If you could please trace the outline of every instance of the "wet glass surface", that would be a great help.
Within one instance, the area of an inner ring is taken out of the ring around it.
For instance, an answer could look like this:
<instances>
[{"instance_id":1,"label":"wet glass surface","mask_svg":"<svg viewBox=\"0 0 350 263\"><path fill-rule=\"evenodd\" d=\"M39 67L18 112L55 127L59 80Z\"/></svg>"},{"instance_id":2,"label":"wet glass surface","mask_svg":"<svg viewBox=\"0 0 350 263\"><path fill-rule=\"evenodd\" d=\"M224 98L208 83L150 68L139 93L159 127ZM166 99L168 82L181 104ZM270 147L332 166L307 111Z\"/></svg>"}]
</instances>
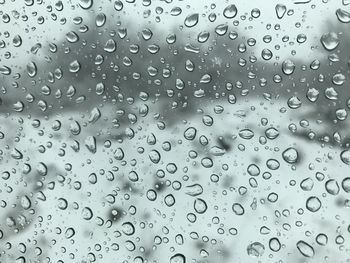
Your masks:
<instances>
[{"instance_id":1,"label":"wet glass surface","mask_svg":"<svg viewBox=\"0 0 350 263\"><path fill-rule=\"evenodd\" d=\"M350 140L349 129L350 88L347 81L350 71L350 0L232 1L119 0L115 1L79 0L64 1L24 0L0 0L0 263L51 262L192 263L271 262L350 262Z\"/></svg>"}]
</instances>

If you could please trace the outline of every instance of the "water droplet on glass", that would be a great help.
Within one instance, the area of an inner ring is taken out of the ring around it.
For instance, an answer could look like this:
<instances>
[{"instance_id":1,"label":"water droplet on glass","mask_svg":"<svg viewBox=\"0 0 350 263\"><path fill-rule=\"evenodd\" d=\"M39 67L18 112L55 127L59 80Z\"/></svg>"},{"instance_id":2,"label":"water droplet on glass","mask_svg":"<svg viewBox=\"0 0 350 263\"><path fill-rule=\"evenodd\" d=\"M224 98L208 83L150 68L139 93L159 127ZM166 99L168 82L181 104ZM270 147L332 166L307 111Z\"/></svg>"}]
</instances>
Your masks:
<instances>
[{"instance_id":1,"label":"water droplet on glass","mask_svg":"<svg viewBox=\"0 0 350 263\"><path fill-rule=\"evenodd\" d=\"M17 47L21 46L22 42L22 39L20 35L15 35L13 39L13 44L16 48Z\"/></svg>"},{"instance_id":2,"label":"water droplet on glass","mask_svg":"<svg viewBox=\"0 0 350 263\"><path fill-rule=\"evenodd\" d=\"M89 220L93 217L93 213L91 209L88 207L84 207L82 210L82 215L83 219L88 220Z\"/></svg>"},{"instance_id":3,"label":"water droplet on glass","mask_svg":"<svg viewBox=\"0 0 350 263\"><path fill-rule=\"evenodd\" d=\"M113 53L116 49L116 44L114 40L112 39L108 39L110 40L107 40L106 44L105 42L104 50L109 53Z\"/></svg>"},{"instance_id":4,"label":"water droplet on glass","mask_svg":"<svg viewBox=\"0 0 350 263\"><path fill-rule=\"evenodd\" d=\"M270 60L272 58L273 54L271 50L269 49L263 49L261 55L264 60Z\"/></svg>"},{"instance_id":5,"label":"water droplet on glass","mask_svg":"<svg viewBox=\"0 0 350 263\"><path fill-rule=\"evenodd\" d=\"M232 4L230 5L229 5L223 10L223 14L226 18L230 19L234 18L237 14L237 9L236 5Z\"/></svg>"},{"instance_id":6,"label":"water droplet on glass","mask_svg":"<svg viewBox=\"0 0 350 263\"><path fill-rule=\"evenodd\" d=\"M31 202L29 198L27 197L29 196L24 195L23 197L22 195L21 202L21 206L24 208L22 209L28 210L31 206Z\"/></svg>"},{"instance_id":7,"label":"water droplet on glass","mask_svg":"<svg viewBox=\"0 0 350 263\"><path fill-rule=\"evenodd\" d=\"M249 256L256 258L257 257L261 257L264 253L265 249L264 245L259 242L254 242L250 244L249 244L247 248L247 252Z\"/></svg>"},{"instance_id":8,"label":"water droplet on glass","mask_svg":"<svg viewBox=\"0 0 350 263\"><path fill-rule=\"evenodd\" d=\"M347 165L350 165L350 150L345 150L341 152L340 157L343 163Z\"/></svg>"},{"instance_id":9,"label":"water droplet on glass","mask_svg":"<svg viewBox=\"0 0 350 263\"><path fill-rule=\"evenodd\" d=\"M73 31L71 31L67 33L66 36L67 41L71 43L76 43L79 39L78 35Z\"/></svg>"},{"instance_id":10,"label":"water droplet on glass","mask_svg":"<svg viewBox=\"0 0 350 263\"><path fill-rule=\"evenodd\" d=\"M159 162L161 158L161 157L160 153L156 150L152 150L149 154L149 157L151 161L155 164L159 163Z\"/></svg>"},{"instance_id":11,"label":"water droplet on glass","mask_svg":"<svg viewBox=\"0 0 350 263\"><path fill-rule=\"evenodd\" d=\"M106 20L106 15L104 13L100 13L98 14L97 15L95 21L97 27L101 27L105 24Z\"/></svg>"},{"instance_id":12,"label":"water droplet on glass","mask_svg":"<svg viewBox=\"0 0 350 263\"><path fill-rule=\"evenodd\" d=\"M306 202L306 207L309 211L313 212L317 212L321 207L322 204L318 197L314 196L312 196L308 198Z\"/></svg>"},{"instance_id":13,"label":"water droplet on glass","mask_svg":"<svg viewBox=\"0 0 350 263\"><path fill-rule=\"evenodd\" d=\"M182 13L182 9L179 7L173 7L170 12L171 15L173 16L177 16L181 14Z\"/></svg>"},{"instance_id":14,"label":"water droplet on glass","mask_svg":"<svg viewBox=\"0 0 350 263\"><path fill-rule=\"evenodd\" d=\"M194 202L194 209L197 213L201 214L205 213L206 209L207 211L207 206L206 202L202 199L201 198L197 198Z\"/></svg>"},{"instance_id":15,"label":"water droplet on glass","mask_svg":"<svg viewBox=\"0 0 350 263\"><path fill-rule=\"evenodd\" d=\"M191 196L197 196L202 194L203 193L203 189L201 185L199 184L195 184L187 186L186 185L185 193Z\"/></svg>"},{"instance_id":16,"label":"water droplet on glass","mask_svg":"<svg viewBox=\"0 0 350 263\"><path fill-rule=\"evenodd\" d=\"M29 76L33 78L37 73L37 67L35 63L33 62L29 62L27 65L27 72Z\"/></svg>"},{"instance_id":17,"label":"water droplet on glass","mask_svg":"<svg viewBox=\"0 0 350 263\"><path fill-rule=\"evenodd\" d=\"M190 127L186 129L184 133L184 137L188 140L194 140L194 139L196 136L197 131L194 127Z\"/></svg>"},{"instance_id":18,"label":"water droplet on glass","mask_svg":"<svg viewBox=\"0 0 350 263\"><path fill-rule=\"evenodd\" d=\"M169 263L186 263L186 257L182 254L178 254L180 253L173 255L170 259Z\"/></svg>"},{"instance_id":19,"label":"water droplet on glass","mask_svg":"<svg viewBox=\"0 0 350 263\"><path fill-rule=\"evenodd\" d=\"M336 15L339 21L343 23L349 23L350 21L350 13L344 10L339 8L339 9L336 10Z\"/></svg>"},{"instance_id":20,"label":"water droplet on glass","mask_svg":"<svg viewBox=\"0 0 350 263\"><path fill-rule=\"evenodd\" d=\"M270 249L274 252L278 252L280 250L281 246L281 244L278 238L274 237L273 239L272 237L269 241L269 245Z\"/></svg>"},{"instance_id":21,"label":"water droplet on glass","mask_svg":"<svg viewBox=\"0 0 350 263\"><path fill-rule=\"evenodd\" d=\"M294 96L290 98L289 98L287 103L288 105L291 109L296 109L300 107L301 107L302 103L298 97Z\"/></svg>"},{"instance_id":22,"label":"water droplet on glass","mask_svg":"<svg viewBox=\"0 0 350 263\"><path fill-rule=\"evenodd\" d=\"M296 163L298 160L298 152L295 148L289 147L291 148L286 149L282 154L283 159L288 163Z\"/></svg>"},{"instance_id":23,"label":"water droplet on glass","mask_svg":"<svg viewBox=\"0 0 350 263\"><path fill-rule=\"evenodd\" d=\"M249 140L250 139L254 137L254 132L252 130L248 129L244 129L239 131L239 135L241 138Z\"/></svg>"},{"instance_id":24,"label":"water droplet on glass","mask_svg":"<svg viewBox=\"0 0 350 263\"><path fill-rule=\"evenodd\" d=\"M339 44L340 41L338 36L336 33L332 32L328 32L328 33L323 34L320 40L323 46L327 51L331 51L337 48Z\"/></svg>"},{"instance_id":25,"label":"water droplet on glass","mask_svg":"<svg viewBox=\"0 0 350 263\"><path fill-rule=\"evenodd\" d=\"M340 189L338 182L334 179L332 179L328 180L325 184L325 188L327 192L328 193L332 195L337 195L339 193Z\"/></svg>"},{"instance_id":26,"label":"water droplet on glass","mask_svg":"<svg viewBox=\"0 0 350 263\"><path fill-rule=\"evenodd\" d=\"M193 27L198 24L199 19L199 15L198 13L194 13L192 14L191 14L186 17L184 22L185 26L189 27Z\"/></svg>"},{"instance_id":27,"label":"water droplet on glass","mask_svg":"<svg viewBox=\"0 0 350 263\"><path fill-rule=\"evenodd\" d=\"M80 0L79 3L80 7L84 9L88 9L92 7L93 3L93 0Z\"/></svg>"},{"instance_id":28,"label":"water droplet on glass","mask_svg":"<svg viewBox=\"0 0 350 263\"><path fill-rule=\"evenodd\" d=\"M232 205L232 209L235 214L240 216L244 214L245 211L244 210L243 206L239 203L235 203Z\"/></svg>"},{"instance_id":29,"label":"water droplet on glass","mask_svg":"<svg viewBox=\"0 0 350 263\"><path fill-rule=\"evenodd\" d=\"M301 241L298 241L296 245L297 247L297 248L302 255L306 257L313 257L315 254L313 247L304 241L300 240Z\"/></svg>"},{"instance_id":30,"label":"water droplet on glass","mask_svg":"<svg viewBox=\"0 0 350 263\"><path fill-rule=\"evenodd\" d=\"M282 4L277 4L275 7L276 14L278 18L278 19L282 19L285 14L287 10L286 6Z\"/></svg>"},{"instance_id":31,"label":"water droplet on glass","mask_svg":"<svg viewBox=\"0 0 350 263\"><path fill-rule=\"evenodd\" d=\"M282 69L283 73L287 75L291 75L294 71L295 67L294 61L293 63L292 61L288 59L289 60L285 60L282 64Z\"/></svg>"}]
</instances>

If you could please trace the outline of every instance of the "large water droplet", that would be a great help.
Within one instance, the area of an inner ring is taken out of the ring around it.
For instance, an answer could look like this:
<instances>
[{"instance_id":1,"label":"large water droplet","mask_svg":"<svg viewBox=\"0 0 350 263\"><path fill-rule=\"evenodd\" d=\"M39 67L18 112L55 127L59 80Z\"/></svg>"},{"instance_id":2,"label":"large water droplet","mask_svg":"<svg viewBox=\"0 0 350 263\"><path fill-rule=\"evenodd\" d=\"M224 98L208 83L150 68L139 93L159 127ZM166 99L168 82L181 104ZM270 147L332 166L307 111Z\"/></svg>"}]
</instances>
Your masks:
<instances>
[{"instance_id":1,"label":"large water droplet","mask_svg":"<svg viewBox=\"0 0 350 263\"><path fill-rule=\"evenodd\" d=\"M298 160L298 152L295 148L289 147L291 148L286 149L282 154L283 159L288 163L296 163Z\"/></svg>"},{"instance_id":2,"label":"large water droplet","mask_svg":"<svg viewBox=\"0 0 350 263\"><path fill-rule=\"evenodd\" d=\"M89 220L93 217L93 213L91 209L88 207L84 207L82 210L82 215L83 219L88 220Z\"/></svg>"},{"instance_id":3,"label":"large water droplet","mask_svg":"<svg viewBox=\"0 0 350 263\"><path fill-rule=\"evenodd\" d=\"M263 255L265 250L265 249L264 245L259 242L256 242L249 244L247 248L247 252L249 256L254 257L259 257Z\"/></svg>"},{"instance_id":4,"label":"large water droplet","mask_svg":"<svg viewBox=\"0 0 350 263\"><path fill-rule=\"evenodd\" d=\"M293 63L292 61L288 59L286 60L282 63L282 69L283 73L287 75L291 75L294 71L295 67L294 61Z\"/></svg>"},{"instance_id":5,"label":"large water droplet","mask_svg":"<svg viewBox=\"0 0 350 263\"><path fill-rule=\"evenodd\" d=\"M323 34L320 40L323 46L327 51L331 51L337 48L339 44L340 41L338 36L336 33L332 32L328 32L328 33Z\"/></svg>"},{"instance_id":6,"label":"large water droplet","mask_svg":"<svg viewBox=\"0 0 350 263\"><path fill-rule=\"evenodd\" d=\"M347 165L350 165L350 150L345 150L341 152L340 157L343 163Z\"/></svg>"},{"instance_id":7,"label":"large water droplet","mask_svg":"<svg viewBox=\"0 0 350 263\"><path fill-rule=\"evenodd\" d=\"M95 21L97 27L101 27L105 24L106 20L106 15L104 13L100 13L98 14L97 15Z\"/></svg>"},{"instance_id":8,"label":"large water droplet","mask_svg":"<svg viewBox=\"0 0 350 263\"><path fill-rule=\"evenodd\" d=\"M297 248L302 255L306 257L313 257L315 253L313 247L304 241L300 240L301 241L298 241L296 245L297 247Z\"/></svg>"},{"instance_id":9,"label":"large water droplet","mask_svg":"<svg viewBox=\"0 0 350 263\"><path fill-rule=\"evenodd\" d=\"M228 6L224 9L223 14L226 18L230 19L234 18L237 14L237 9L236 5L232 4Z\"/></svg>"},{"instance_id":10,"label":"large water droplet","mask_svg":"<svg viewBox=\"0 0 350 263\"><path fill-rule=\"evenodd\" d=\"M22 208L26 210L30 208L31 206L31 202L29 198L27 197L29 196L24 195L23 197L22 195L21 202L21 206L24 207Z\"/></svg>"},{"instance_id":11,"label":"large water droplet","mask_svg":"<svg viewBox=\"0 0 350 263\"><path fill-rule=\"evenodd\" d=\"M321 207L322 204L318 197L314 196L312 196L308 198L306 202L306 207L309 211L313 212L317 212Z\"/></svg>"},{"instance_id":12,"label":"large water droplet","mask_svg":"<svg viewBox=\"0 0 350 263\"><path fill-rule=\"evenodd\" d=\"M194 13L192 14L191 14L186 17L184 22L185 26L189 27L193 27L198 24L199 19L199 15L198 13Z\"/></svg>"},{"instance_id":13,"label":"large water droplet","mask_svg":"<svg viewBox=\"0 0 350 263\"><path fill-rule=\"evenodd\" d=\"M278 19L282 19L285 14L287 10L286 6L282 4L277 4L275 7L276 14L278 18Z\"/></svg>"},{"instance_id":14,"label":"large water droplet","mask_svg":"<svg viewBox=\"0 0 350 263\"><path fill-rule=\"evenodd\" d=\"M178 254L180 253L173 255L170 259L170 263L186 263L186 257L182 254Z\"/></svg>"},{"instance_id":15,"label":"large water droplet","mask_svg":"<svg viewBox=\"0 0 350 263\"><path fill-rule=\"evenodd\" d=\"M37 73L37 67L35 63L33 62L29 62L27 65L27 72L30 77L35 77L35 76Z\"/></svg>"},{"instance_id":16,"label":"large water droplet","mask_svg":"<svg viewBox=\"0 0 350 263\"><path fill-rule=\"evenodd\" d=\"M336 15L339 21L343 23L349 23L350 21L350 13L344 10L339 8L339 9L336 10Z\"/></svg>"},{"instance_id":17,"label":"large water droplet","mask_svg":"<svg viewBox=\"0 0 350 263\"><path fill-rule=\"evenodd\" d=\"M80 7L84 9L88 9L91 8L92 4L93 6L93 0L80 0L79 3Z\"/></svg>"},{"instance_id":18,"label":"large water droplet","mask_svg":"<svg viewBox=\"0 0 350 263\"><path fill-rule=\"evenodd\" d=\"M197 198L194 202L194 208L197 213L201 214L205 213L206 209L207 211L207 206L206 202L202 199L201 198Z\"/></svg>"}]
</instances>

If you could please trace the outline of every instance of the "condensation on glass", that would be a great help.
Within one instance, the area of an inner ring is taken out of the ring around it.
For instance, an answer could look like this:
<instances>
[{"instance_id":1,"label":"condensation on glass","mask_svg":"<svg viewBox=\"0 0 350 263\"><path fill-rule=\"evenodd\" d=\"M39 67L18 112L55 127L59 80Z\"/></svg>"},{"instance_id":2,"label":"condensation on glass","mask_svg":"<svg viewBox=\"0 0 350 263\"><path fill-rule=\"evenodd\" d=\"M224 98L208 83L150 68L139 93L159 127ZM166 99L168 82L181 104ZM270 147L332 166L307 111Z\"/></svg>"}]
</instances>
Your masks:
<instances>
[{"instance_id":1,"label":"condensation on glass","mask_svg":"<svg viewBox=\"0 0 350 263\"><path fill-rule=\"evenodd\" d=\"M72 0L0 0L0 263L50 262L54 263L87 262L155 263L308 262L350 262L350 234L350 125L348 115L350 104L349 73L350 58L349 45L350 0L314 0L269 1L145 0Z\"/></svg>"}]
</instances>

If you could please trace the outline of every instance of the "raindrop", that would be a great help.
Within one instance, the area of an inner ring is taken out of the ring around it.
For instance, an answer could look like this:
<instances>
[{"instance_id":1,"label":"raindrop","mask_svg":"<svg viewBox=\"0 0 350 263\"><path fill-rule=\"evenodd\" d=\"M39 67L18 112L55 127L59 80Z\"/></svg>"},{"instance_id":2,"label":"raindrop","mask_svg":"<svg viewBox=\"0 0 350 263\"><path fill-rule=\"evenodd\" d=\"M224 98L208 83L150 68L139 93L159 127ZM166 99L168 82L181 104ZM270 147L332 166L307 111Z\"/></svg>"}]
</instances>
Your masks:
<instances>
[{"instance_id":1,"label":"raindrop","mask_svg":"<svg viewBox=\"0 0 350 263\"><path fill-rule=\"evenodd\" d=\"M95 21L97 27L101 27L104 26L104 25L106 21L106 15L104 13L101 13L97 14Z\"/></svg>"},{"instance_id":2,"label":"raindrop","mask_svg":"<svg viewBox=\"0 0 350 263\"><path fill-rule=\"evenodd\" d=\"M79 60L76 60L72 61L69 65L69 71L72 73L77 73L80 69L81 66L79 62L77 61Z\"/></svg>"},{"instance_id":3,"label":"raindrop","mask_svg":"<svg viewBox=\"0 0 350 263\"><path fill-rule=\"evenodd\" d=\"M210 33L207 31L203 31L199 33L197 39L199 43L204 43L209 39Z\"/></svg>"},{"instance_id":4,"label":"raindrop","mask_svg":"<svg viewBox=\"0 0 350 263\"><path fill-rule=\"evenodd\" d=\"M261 257L264 253L265 249L264 245L259 242L255 242L250 244L249 244L247 248L247 252L249 256L254 257Z\"/></svg>"},{"instance_id":5,"label":"raindrop","mask_svg":"<svg viewBox=\"0 0 350 263\"><path fill-rule=\"evenodd\" d=\"M261 55L264 60L270 60L272 58L273 54L270 49L263 49Z\"/></svg>"},{"instance_id":6,"label":"raindrop","mask_svg":"<svg viewBox=\"0 0 350 263\"><path fill-rule=\"evenodd\" d=\"M66 38L68 42L73 43L77 42L79 39L78 35L74 32L72 31L71 31L66 34Z\"/></svg>"},{"instance_id":7,"label":"raindrop","mask_svg":"<svg viewBox=\"0 0 350 263\"><path fill-rule=\"evenodd\" d=\"M13 39L13 44L16 48L17 47L21 46L22 42L22 39L20 35L15 35Z\"/></svg>"},{"instance_id":8,"label":"raindrop","mask_svg":"<svg viewBox=\"0 0 350 263\"><path fill-rule=\"evenodd\" d=\"M198 24L199 19L199 15L198 13L194 13L192 14L191 14L186 17L184 22L185 26L189 27L193 27Z\"/></svg>"},{"instance_id":9,"label":"raindrop","mask_svg":"<svg viewBox=\"0 0 350 263\"><path fill-rule=\"evenodd\" d=\"M230 19L234 18L237 14L237 9L236 5L232 4L230 5L229 5L223 10L223 14L226 18Z\"/></svg>"},{"instance_id":10,"label":"raindrop","mask_svg":"<svg viewBox=\"0 0 350 263\"><path fill-rule=\"evenodd\" d=\"M300 107L301 107L302 103L298 97L294 96L290 98L289 98L287 103L288 105L291 109L296 109Z\"/></svg>"},{"instance_id":11,"label":"raindrop","mask_svg":"<svg viewBox=\"0 0 350 263\"><path fill-rule=\"evenodd\" d=\"M330 32L323 34L320 40L323 46L327 51L331 51L337 48L340 42L337 34L333 32Z\"/></svg>"},{"instance_id":12,"label":"raindrop","mask_svg":"<svg viewBox=\"0 0 350 263\"><path fill-rule=\"evenodd\" d=\"M199 184L194 184L192 185L186 186L185 193L189 195L194 197L195 196L201 195L203 193L203 189L201 185Z\"/></svg>"},{"instance_id":13,"label":"raindrop","mask_svg":"<svg viewBox=\"0 0 350 263\"><path fill-rule=\"evenodd\" d=\"M68 239L74 236L75 234L75 230L74 229L70 227L71 228L67 228L65 232L65 237Z\"/></svg>"},{"instance_id":14,"label":"raindrop","mask_svg":"<svg viewBox=\"0 0 350 263\"><path fill-rule=\"evenodd\" d=\"M240 216L244 214L244 212L245 212L243 207L242 205L238 203L234 203L232 206L232 209L235 214Z\"/></svg>"},{"instance_id":15,"label":"raindrop","mask_svg":"<svg viewBox=\"0 0 350 263\"><path fill-rule=\"evenodd\" d=\"M313 257L315 253L313 247L304 241L300 240L301 241L298 241L296 245L297 247L297 248L302 255L306 257Z\"/></svg>"},{"instance_id":16,"label":"raindrop","mask_svg":"<svg viewBox=\"0 0 350 263\"><path fill-rule=\"evenodd\" d=\"M170 259L169 263L186 263L186 257L182 254L176 253L178 254L173 255Z\"/></svg>"},{"instance_id":17,"label":"raindrop","mask_svg":"<svg viewBox=\"0 0 350 263\"><path fill-rule=\"evenodd\" d=\"M186 129L184 133L184 135L185 139L190 140L194 140L194 139L196 136L197 131L194 127L190 127Z\"/></svg>"},{"instance_id":18,"label":"raindrop","mask_svg":"<svg viewBox=\"0 0 350 263\"><path fill-rule=\"evenodd\" d=\"M345 150L341 152L340 157L342 162L347 165L350 165L350 150Z\"/></svg>"},{"instance_id":19,"label":"raindrop","mask_svg":"<svg viewBox=\"0 0 350 263\"><path fill-rule=\"evenodd\" d=\"M291 148L286 149L282 154L283 159L288 163L296 163L298 160L298 152L295 148L289 147Z\"/></svg>"},{"instance_id":20,"label":"raindrop","mask_svg":"<svg viewBox=\"0 0 350 263\"><path fill-rule=\"evenodd\" d=\"M265 134L267 138L272 140L278 137L279 136L279 132L276 128L270 127L272 128L268 128L265 132Z\"/></svg>"},{"instance_id":21,"label":"raindrop","mask_svg":"<svg viewBox=\"0 0 350 263\"><path fill-rule=\"evenodd\" d=\"M1 66L0 69L0 73L4 75L10 75L11 73L11 69L9 67L5 66Z\"/></svg>"},{"instance_id":22,"label":"raindrop","mask_svg":"<svg viewBox=\"0 0 350 263\"><path fill-rule=\"evenodd\" d=\"M173 7L170 12L171 15L173 16L177 16L181 14L182 13L182 9L179 7Z\"/></svg>"},{"instance_id":23,"label":"raindrop","mask_svg":"<svg viewBox=\"0 0 350 263\"><path fill-rule=\"evenodd\" d=\"M321 202L318 197L314 196L312 196L308 198L306 202L306 207L309 211L313 212L317 212L321 207Z\"/></svg>"},{"instance_id":24,"label":"raindrop","mask_svg":"<svg viewBox=\"0 0 350 263\"><path fill-rule=\"evenodd\" d=\"M207 209L207 205L205 201L203 199L197 198L194 202L194 208L197 213L201 214L205 213Z\"/></svg>"},{"instance_id":25,"label":"raindrop","mask_svg":"<svg viewBox=\"0 0 350 263\"><path fill-rule=\"evenodd\" d=\"M292 61L288 59L289 60L285 60L282 64L282 69L283 73L287 75L291 75L294 71L295 67L294 61L293 63Z\"/></svg>"},{"instance_id":26,"label":"raindrop","mask_svg":"<svg viewBox=\"0 0 350 263\"><path fill-rule=\"evenodd\" d=\"M252 130L248 129L244 129L239 131L239 135L241 138L249 140L250 139L254 137L254 132Z\"/></svg>"},{"instance_id":27,"label":"raindrop","mask_svg":"<svg viewBox=\"0 0 350 263\"><path fill-rule=\"evenodd\" d=\"M29 76L33 78L37 73L37 68L35 63L33 62L29 62L27 65L27 72Z\"/></svg>"},{"instance_id":28,"label":"raindrop","mask_svg":"<svg viewBox=\"0 0 350 263\"><path fill-rule=\"evenodd\" d=\"M287 10L286 6L282 4L277 4L275 7L276 14L278 18L278 19L282 19L285 14Z\"/></svg>"},{"instance_id":29,"label":"raindrop","mask_svg":"<svg viewBox=\"0 0 350 263\"><path fill-rule=\"evenodd\" d=\"M91 209L88 207L84 207L82 210L82 215L83 219L88 220L89 220L93 217L93 213Z\"/></svg>"},{"instance_id":30,"label":"raindrop","mask_svg":"<svg viewBox=\"0 0 350 263\"><path fill-rule=\"evenodd\" d=\"M337 195L339 193L340 189L340 188L337 181L335 179L332 179L328 180L325 184L325 188L328 193L332 195Z\"/></svg>"},{"instance_id":31,"label":"raindrop","mask_svg":"<svg viewBox=\"0 0 350 263\"><path fill-rule=\"evenodd\" d=\"M23 197L22 195L21 202L21 206L24 208L22 209L28 210L31 206L31 202L29 198L27 197L29 196L24 195Z\"/></svg>"},{"instance_id":32,"label":"raindrop","mask_svg":"<svg viewBox=\"0 0 350 263\"><path fill-rule=\"evenodd\" d=\"M104 47L104 50L109 53L113 53L116 49L116 44L114 40L113 39L109 39L109 41L108 39Z\"/></svg>"},{"instance_id":33,"label":"raindrop","mask_svg":"<svg viewBox=\"0 0 350 263\"><path fill-rule=\"evenodd\" d=\"M343 190L347 193L350 193L350 177L347 177L343 179L342 182L342 186Z\"/></svg>"},{"instance_id":34,"label":"raindrop","mask_svg":"<svg viewBox=\"0 0 350 263\"><path fill-rule=\"evenodd\" d=\"M159 162L161 158L161 157L160 153L156 150L152 150L149 154L149 157L151 161L155 164L159 163Z\"/></svg>"},{"instance_id":35,"label":"raindrop","mask_svg":"<svg viewBox=\"0 0 350 263\"><path fill-rule=\"evenodd\" d=\"M79 3L80 7L84 9L88 9L92 7L93 3L93 0L80 0Z\"/></svg>"},{"instance_id":36,"label":"raindrop","mask_svg":"<svg viewBox=\"0 0 350 263\"><path fill-rule=\"evenodd\" d=\"M271 238L269 241L269 245L270 249L274 252L278 252L279 251L281 247L281 243L280 243L279 239L274 237L275 238Z\"/></svg>"},{"instance_id":37,"label":"raindrop","mask_svg":"<svg viewBox=\"0 0 350 263\"><path fill-rule=\"evenodd\" d=\"M175 199L173 195L171 194L167 194L169 195L165 196L164 200L165 204L169 207L173 206L175 203Z\"/></svg>"},{"instance_id":38,"label":"raindrop","mask_svg":"<svg viewBox=\"0 0 350 263\"><path fill-rule=\"evenodd\" d=\"M350 21L350 13L344 10L339 8L339 9L336 10L336 15L339 21L343 23L349 23Z\"/></svg>"}]
</instances>

